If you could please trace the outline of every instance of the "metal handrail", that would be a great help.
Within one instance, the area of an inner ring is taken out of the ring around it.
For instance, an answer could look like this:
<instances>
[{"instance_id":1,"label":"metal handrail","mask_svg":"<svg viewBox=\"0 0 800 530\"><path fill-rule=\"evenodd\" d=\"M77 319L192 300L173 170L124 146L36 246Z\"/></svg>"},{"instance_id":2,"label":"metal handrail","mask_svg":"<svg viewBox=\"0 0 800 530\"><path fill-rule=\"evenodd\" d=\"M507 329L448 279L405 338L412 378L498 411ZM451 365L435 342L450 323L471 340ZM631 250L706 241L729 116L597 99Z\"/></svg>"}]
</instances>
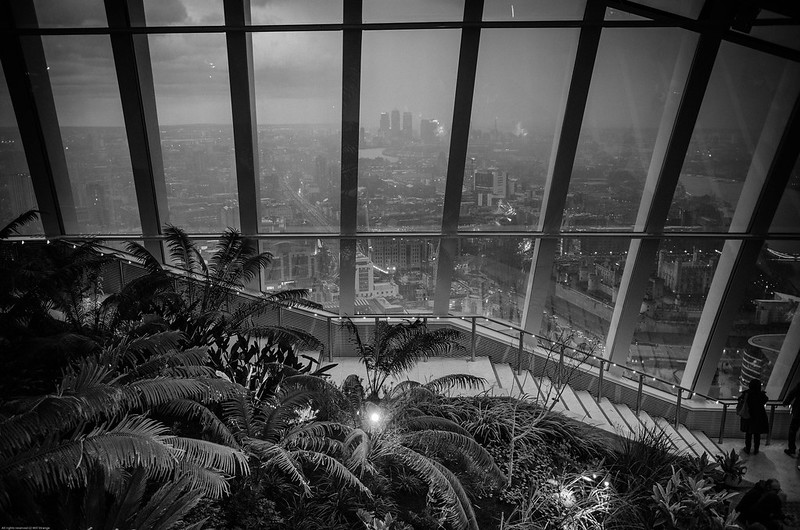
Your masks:
<instances>
[{"instance_id":1,"label":"metal handrail","mask_svg":"<svg viewBox=\"0 0 800 530\"><path fill-rule=\"evenodd\" d=\"M511 340L517 339L518 345L516 368L517 373L521 373L523 355L535 355L534 350L526 348L525 341L526 336L536 340L538 344L548 344L559 349L558 386L563 383L562 376L565 360L565 352L569 350L580 355L583 360L579 361L579 365L590 359L598 363L598 387L596 400L600 402L605 371L613 367L629 371L637 376L636 414L640 414L644 386L660 391L664 390L651 383L657 382L675 389L675 425L679 423L684 391L688 399L701 398L722 406L719 440L722 443L728 408L738 400L733 399L715 398L678 385L661 378L627 366L621 366L610 360L572 347L545 337L531 333L515 324L480 315L437 315L426 313L410 313L396 315L386 314L364 314L345 316L320 309L311 310L303 307L292 307L285 310L305 313L316 318L325 318L327 323L327 357L330 361L332 354L332 333L331 326L334 320L342 320L349 319L356 323L360 320L368 321L421 319L427 323L432 320L459 320L471 322L471 343L470 360L475 360L478 327L507 336ZM121 250L104 247L104 254L112 254L132 265L142 266L135 257ZM203 280L202 276L165 264L164 268L176 274L180 274L183 279ZM776 406L782 405L780 401L768 401L766 405L770 407L770 418L767 445L771 440ZM236 295L256 299L264 295L260 292L233 290ZM489 326L479 324L479 320L497 325L503 329L495 329ZM515 332L516 337L507 334L507 331ZM281 320L281 308L278 312L279 323ZM63 243L73 244L70 240ZM570 361L576 360L573 356Z\"/></svg>"}]
</instances>

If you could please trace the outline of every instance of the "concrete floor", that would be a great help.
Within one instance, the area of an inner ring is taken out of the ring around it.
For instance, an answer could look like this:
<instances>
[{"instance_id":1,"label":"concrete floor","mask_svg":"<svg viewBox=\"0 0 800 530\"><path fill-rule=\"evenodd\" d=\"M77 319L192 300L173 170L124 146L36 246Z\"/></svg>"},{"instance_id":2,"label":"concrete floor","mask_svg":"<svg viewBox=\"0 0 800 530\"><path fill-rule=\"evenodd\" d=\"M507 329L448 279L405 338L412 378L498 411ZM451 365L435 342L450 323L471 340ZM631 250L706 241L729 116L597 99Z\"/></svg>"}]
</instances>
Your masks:
<instances>
[{"instance_id":1,"label":"concrete floor","mask_svg":"<svg viewBox=\"0 0 800 530\"><path fill-rule=\"evenodd\" d=\"M763 439L759 454L755 455L748 455L743 452L744 444L744 439L727 439L720 447L727 452L734 448L739 453L747 467L747 472L744 479L748 485L743 484L742 491L747 491L752 484L760 480L771 478L776 478L781 482L782 490L786 493L788 506L784 508L785 513L793 515L794 520L792 526L787 525L786 528L800 528L800 471L797 466L800 465L800 460L789 456L783 452L787 445L786 440L773 440L770 445L764 445Z\"/></svg>"}]
</instances>

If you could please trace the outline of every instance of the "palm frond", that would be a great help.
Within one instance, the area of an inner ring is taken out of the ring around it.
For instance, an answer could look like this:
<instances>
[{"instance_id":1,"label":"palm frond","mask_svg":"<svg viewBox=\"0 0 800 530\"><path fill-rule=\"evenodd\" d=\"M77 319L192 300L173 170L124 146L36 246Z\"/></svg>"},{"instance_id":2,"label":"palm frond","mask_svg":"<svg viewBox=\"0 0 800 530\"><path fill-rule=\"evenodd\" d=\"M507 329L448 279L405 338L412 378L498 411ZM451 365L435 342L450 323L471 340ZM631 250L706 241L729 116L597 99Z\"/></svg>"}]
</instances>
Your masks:
<instances>
[{"instance_id":1,"label":"palm frond","mask_svg":"<svg viewBox=\"0 0 800 530\"><path fill-rule=\"evenodd\" d=\"M446 518L455 528L462 529L479 530L471 504L458 479L446 468L437 462L411 449L401 446L396 446L396 454L405 465L429 485L429 495L443 504L446 508L444 512Z\"/></svg>"},{"instance_id":2,"label":"palm frond","mask_svg":"<svg viewBox=\"0 0 800 530\"><path fill-rule=\"evenodd\" d=\"M256 420L254 413L254 407L251 394L243 391L232 394L227 400L222 402L223 415L226 421L234 427L234 434L240 433L247 437L253 437L262 426L261 422Z\"/></svg>"},{"instance_id":3,"label":"palm frond","mask_svg":"<svg viewBox=\"0 0 800 530\"><path fill-rule=\"evenodd\" d=\"M267 252L250 256L241 263L241 267L239 277L235 279L236 284L241 285L243 288L248 283L259 277L261 271L268 268L272 260L272 255Z\"/></svg>"},{"instance_id":4,"label":"palm frond","mask_svg":"<svg viewBox=\"0 0 800 530\"><path fill-rule=\"evenodd\" d=\"M0 231L0 240L8 238L14 234L19 234L18 229L25 225L30 223L36 220L40 212L37 210L28 210L15 218L3 227Z\"/></svg>"},{"instance_id":5,"label":"palm frond","mask_svg":"<svg viewBox=\"0 0 800 530\"><path fill-rule=\"evenodd\" d=\"M96 465L107 471L126 467L143 466L154 476L166 477L174 467L175 455L171 448L162 443L167 430L164 426L152 420L138 416L127 416L112 426L99 426L84 434L80 434L63 440L53 441L17 454L0 463L0 476L11 475L41 491L53 491L63 487L71 488L86 485L90 466Z\"/></svg>"},{"instance_id":6,"label":"palm frond","mask_svg":"<svg viewBox=\"0 0 800 530\"><path fill-rule=\"evenodd\" d=\"M237 263L243 251L243 238L238 230L229 227L223 233L217 241L214 253L210 261L209 268L210 277L215 281L222 282L229 282L232 274L238 268Z\"/></svg>"},{"instance_id":7,"label":"palm frond","mask_svg":"<svg viewBox=\"0 0 800 530\"><path fill-rule=\"evenodd\" d=\"M204 431L208 432L212 438L228 446L237 448L238 444L232 433L220 419L205 406L195 401L184 399L177 399L164 404L153 410L157 415L164 415L184 420L199 421Z\"/></svg>"},{"instance_id":8,"label":"palm frond","mask_svg":"<svg viewBox=\"0 0 800 530\"><path fill-rule=\"evenodd\" d=\"M319 349L324 345L321 341L307 331L302 329L285 326L259 326L257 327L248 327L241 329L241 333L258 338L267 338L274 342L290 344L302 349Z\"/></svg>"},{"instance_id":9,"label":"palm frond","mask_svg":"<svg viewBox=\"0 0 800 530\"><path fill-rule=\"evenodd\" d=\"M428 454L440 454L457 453L467 458L477 467L497 482L504 482L505 476L485 449L470 435L465 435L458 432L439 430L424 430L404 433L401 437L403 444L416 450L423 450Z\"/></svg>"},{"instance_id":10,"label":"palm frond","mask_svg":"<svg viewBox=\"0 0 800 530\"><path fill-rule=\"evenodd\" d=\"M307 479L303 473L300 463L296 461L291 452L278 445L265 440L253 439L248 439L244 445L248 449L254 452L262 460L262 467L269 469L276 469L280 472L293 483L303 488L305 494L310 494L311 490Z\"/></svg>"},{"instance_id":11,"label":"palm frond","mask_svg":"<svg viewBox=\"0 0 800 530\"><path fill-rule=\"evenodd\" d=\"M352 488L357 489L368 497L372 499L372 492L349 470L342 463L326 454L318 452L302 450L295 453L297 457L313 465L315 469L321 468L325 471L326 475Z\"/></svg>"},{"instance_id":12,"label":"palm frond","mask_svg":"<svg viewBox=\"0 0 800 530\"><path fill-rule=\"evenodd\" d=\"M137 508L140 508L129 516L130 528L159 528L168 529L178 522L193 508L197 505L204 496L203 489L194 489L193 478L190 474L185 474L164 485L152 494L145 505ZM117 528L116 525L109 528Z\"/></svg>"},{"instance_id":13,"label":"palm frond","mask_svg":"<svg viewBox=\"0 0 800 530\"><path fill-rule=\"evenodd\" d=\"M452 388L467 389L475 389L484 388L487 383L486 379L468 374L450 374L432 380L424 384L426 388L437 394L440 394Z\"/></svg>"},{"instance_id":14,"label":"palm frond","mask_svg":"<svg viewBox=\"0 0 800 530\"><path fill-rule=\"evenodd\" d=\"M123 387L125 399L130 407L144 409L158 406L176 399L190 399L202 402L214 402L226 399L237 391L234 385L222 379L209 378L205 379L178 379L171 377L159 377L138 381L134 381Z\"/></svg>"},{"instance_id":15,"label":"palm frond","mask_svg":"<svg viewBox=\"0 0 800 530\"><path fill-rule=\"evenodd\" d=\"M165 436L162 442L174 448L179 458L187 460L196 466L219 471L228 475L249 474L249 468L246 455L239 449L218 444L209 441L175 436Z\"/></svg>"},{"instance_id":16,"label":"palm frond","mask_svg":"<svg viewBox=\"0 0 800 530\"><path fill-rule=\"evenodd\" d=\"M206 375L213 375L213 370L208 374L209 369L203 365L207 362L209 356L207 348L191 348L191 349L180 351L174 350L161 354L155 355L151 357L143 363L136 366L119 380L122 384L133 380L156 376L164 373L168 368L183 367L201 367L205 369L200 371Z\"/></svg>"},{"instance_id":17,"label":"palm frond","mask_svg":"<svg viewBox=\"0 0 800 530\"><path fill-rule=\"evenodd\" d=\"M167 224L164 229L164 236L172 258L177 263L179 267L188 271L195 272L197 265L196 249L194 243L188 235L183 229Z\"/></svg>"},{"instance_id":18,"label":"palm frond","mask_svg":"<svg viewBox=\"0 0 800 530\"><path fill-rule=\"evenodd\" d=\"M141 263L143 266L149 273L154 274L163 273L164 270L160 262L142 245L134 241L128 241L125 246L125 250Z\"/></svg>"},{"instance_id":19,"label":"palm frond","mask_svg":"<svg viewBox=\"0 0 800 530\"><path fill-rule=\"evenodd\" d=\"M427 430L453 432L471 438L471 434L465 429L455 422L448 419L436 416L415 416L404 420L401 426L403 431L423 431Z\"/></svg>"}]
</instances>

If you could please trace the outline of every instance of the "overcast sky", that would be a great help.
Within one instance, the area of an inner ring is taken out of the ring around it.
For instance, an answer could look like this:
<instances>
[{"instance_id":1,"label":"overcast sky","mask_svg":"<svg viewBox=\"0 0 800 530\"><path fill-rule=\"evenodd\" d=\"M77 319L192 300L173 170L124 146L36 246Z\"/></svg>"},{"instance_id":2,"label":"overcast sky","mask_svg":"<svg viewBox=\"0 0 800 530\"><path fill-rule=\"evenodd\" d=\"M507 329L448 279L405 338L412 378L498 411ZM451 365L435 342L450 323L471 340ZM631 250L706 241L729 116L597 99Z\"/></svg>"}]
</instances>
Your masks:
<instances>
[{"instance_id":1,"label":"overcast sky","mask_svg":"<svg viewBox=\"0 0 800 530\"><path fill-rule=\"evenodd\" d=\"M552 132L568 86L578 34L578 29L489 29L482 32L472 118L473 127L502 129ZM412 112L415 130L421 118L438 118L447 129L451 123L461 33L459 29L368 32L363 33L361 96L362 126L377 129L380 113L395 110ZM678 29L612 29L603 32L585 118L585 127L597 129L609 126L654 127L658 124L679 54L690 54L696 36ZM258 123L340 123L341 115L342 42L340 32L295 32L291 33L255 33L253 38ZM152 35L150 43L159 118L162 124L207 123L231 124L227 54L224 34ZM60 121L64 125L123 125L109 37L101 36L50 36L43 39ZM724 45L703 109L701 123L709 127L730 125L756 127L780 76L783 61L731 45ZM253 24L342 22L341 3L333 0L252 0ZM365 0L363 20L372 22L406 20L453 20L462 17L464 0ZM222 24L222 2L214 0L144 0L149 25ZM106 25L102 0L35 0L41 26ZM580 18L583 0L551 0L513 4L505 0L486 0L486 19ZM5 84L0 91L0 125L14 123Z\"/></svg>"}]
</instances>

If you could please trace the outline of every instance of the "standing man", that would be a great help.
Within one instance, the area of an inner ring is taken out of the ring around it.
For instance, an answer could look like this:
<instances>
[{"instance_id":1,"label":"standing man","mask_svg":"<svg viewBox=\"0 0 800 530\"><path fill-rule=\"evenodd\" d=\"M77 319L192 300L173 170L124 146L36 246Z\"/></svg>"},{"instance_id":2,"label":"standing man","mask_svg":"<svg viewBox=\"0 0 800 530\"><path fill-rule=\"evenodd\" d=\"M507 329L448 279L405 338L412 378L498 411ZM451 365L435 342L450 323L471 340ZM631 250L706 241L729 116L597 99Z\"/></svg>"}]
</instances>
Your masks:
<instances>
[{"instance_id":1,"label":"standing man","mask_svg":"<svg viewBox=\"0 0 800 530\"><path fill-rule=\"evenodd\" d=\"M788 448L783 451L788 455L795 456L796 454L796 440L798 431L800 428L800 382L785 396L784 405L789 405L791 408L791 421L788 436Z\"/></svg>"}]
</instances>

